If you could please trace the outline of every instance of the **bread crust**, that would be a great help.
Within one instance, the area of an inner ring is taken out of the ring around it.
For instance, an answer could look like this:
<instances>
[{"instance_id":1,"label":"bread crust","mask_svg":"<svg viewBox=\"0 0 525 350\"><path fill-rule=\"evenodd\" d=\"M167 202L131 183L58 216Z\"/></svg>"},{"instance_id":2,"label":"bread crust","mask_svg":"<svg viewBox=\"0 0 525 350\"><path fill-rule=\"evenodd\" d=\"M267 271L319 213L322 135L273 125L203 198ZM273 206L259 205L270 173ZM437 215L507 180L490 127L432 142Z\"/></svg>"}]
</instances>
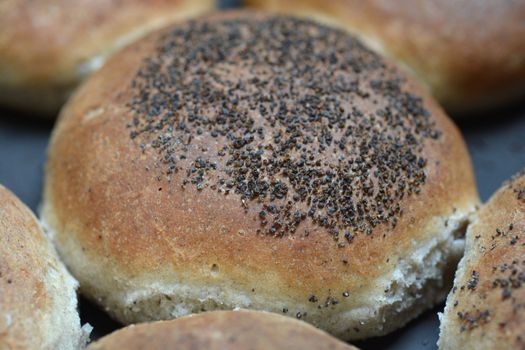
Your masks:
<instances>
[{"instance_id":1,"label":"bread crust","mask_svg":"<svg viewBox=\"0 0 525 350\"><path fill-rule=\"evenodd\" d=\"M381 0L362 1L356 0L336 0L332 1L312 0L244 0L247 5L257 8L311 17L346 29L360 36L373 48L407 66L428 86L433 94L450 112L459 113L477 111L522 96L525 88L525 28L522 24L525 20L525 4L521 1L479 1L475 0L413 1L392 2Z\"/></svg>"},{"instance_id":2,"label":"bread crust","mask_svg":"<svg viewBox=\"0 0 525 350\"><path fill-rule=\"evenodd\" d=\"M439 140L425 140L422 152L428 161L425 170L427 179L419 195L404 197L400 203L404 211L393 230L388 224L376 226L370 235L356 233L349 245L341 233L338 244L328 230L308 218L301 222L294 234L278 237L260 232L261 224L258 218L264 202L245 201L235 192L225 195L207 186L201 190L192 184L182 187L186 174L184 169L166 179L163 165L153 147L138 148L140 140L130 138L130 129L125 127L132 118L128 102L132 98L131 79L145 57L151 55L160 37L179 27L175 27L150 37L123 50L82 87L63 111L52 137L47 165L42 218L53 235L59 251L80 282L82 291L105 306L108 311L123 322L133 322L165 317L132 303L150 293L156 293L160 303L170 302L164 298L161 285L202 289L205 306L188 310L174 309L172 316L218 308L247 307L280 312L299 317L345 338L358 338L389 331L415 316L398 313L399 323L382 322L358 325L360 320L382 319L383 315L374 312L370 291L380 294L381 301L390 293L382 290L392 283L389 277L402 261L421 244L431 241L447 230L453 230L452 218L457 214L458 221L465 221L478 202L470 161L463 141L457 129L425 92L409 78L405 88L421 97L441 135ZM213 15L192 23L220 23L227 20L250 19L257 23L273 17L245 12L233 12ZM210 148L210 161L223 162L214 152L217 140L208 137L199 145ZM431 294L430 305L440 299L441 273ZM221 298L206 296L204 290L209 287L219 294ZM351 317L356 324L348 327L338 317ZM436 262L440 267L455 257L445 256ZM199 155L200 149L196 148L187 155L190 160ZM304 204L295 204L297 210L306 209ZM181 301L171 294L168 300ZM445 239L453 239L452 235L444 234ZM446 228L448 218L452 224Z\"/></svg>"},{"instance_id":3,"label":"bread crust","mask_svg":"<svg viewBox=\"0 0 525 350\"><path fill-rule=\"evenodd\" d=\"M99 68L112 53L147 33L168 23L191 17L215 9L215 0L87 0L74 1L58 0L5 0L0 5L0 103L5 106L30 112L38 112L54 118L59 109L82 79Z\"/></svg>"},{"instance_id":4,"label":"bread crust","mask_svg":"<svg viewBox=\"0 0 525 350\"><path fill-rule=\"evenodd\" d=\"M460 268L457 272L453 290L448 297L446 308L442 319L439 345L441 349L496 349L525 349L525 176L524 171L502 186L480 210L475 221L468 227L466 252L460 264Z\"/></svg>"},{"instance_id":5,"label":"bread crust","mask_svg":"<svg viewBox=\"0 0 525 350\"><path fill-rule=\"evenodd\" d=\"M4 187L0 185L0 348L10 350L27 349L63 350L77 348L81 345L80 321L76 307L76 291L77 283L66 270L48 241L36 219L26 206Z\"/></svg>"},{"instance_id":6,"label":"bread crust","mask_svg":"<svg viewBox=\"0 0 525 350\"><path fill-rule=\"evenodd\" d=\"M226 349L251 349L255 350L272 349L317 349L350 350L355 348L336 339L304 322L297 321L290 318L271 313L241 310L237 311L219 311L187 316L176 320L155 322L129 326L99 340L88 347L89 350L133 349Z\"/></svg>"}]
</instances>

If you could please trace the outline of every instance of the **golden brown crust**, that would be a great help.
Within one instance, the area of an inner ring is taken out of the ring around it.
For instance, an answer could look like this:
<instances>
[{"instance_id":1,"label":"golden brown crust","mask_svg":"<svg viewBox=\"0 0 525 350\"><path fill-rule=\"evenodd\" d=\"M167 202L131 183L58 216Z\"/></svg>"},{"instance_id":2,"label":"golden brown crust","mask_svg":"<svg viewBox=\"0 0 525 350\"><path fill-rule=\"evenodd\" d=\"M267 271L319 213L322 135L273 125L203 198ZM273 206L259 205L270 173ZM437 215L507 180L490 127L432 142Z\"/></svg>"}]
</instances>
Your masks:
<instances>
[{"instance_id":1,"label":"golden brown crust","mask_svg":"<svg viewBox=\"0 0 525 350\"><path fill-rule=\"evenodd\" d=\"M246 4L259 8L308 16L343 27L367 39L374 48L407 65L429 86L436 97L448 110L461 112L480 108L515 97L525 91L525 33L525 3L521 1L480 1L476 0L414 1L393 2L381 0L364 1L356 0L336 0L332 1L312 0L245 0Z\"/></svg>"},{"instance_id":2,"label":"golden brown crust","mask_svg":"<svg viewBox=\"0 0 525 350\"><path fill-rule=\"evenodd\" d=\"M19 349L64 349L64 344L68 344L64 338L71 333L67 330L76 328L78 339L69 339L69 346L80 342L80 326L76 308L76 299L73 280L65 271L43 233L34 215L10 192L0 184L0 348L12 350ZM68 308L70 301L63 297L75 297L72 307ZM64 328L59 330L63 322L71 322ZM70 319L74 312L76 319ZM55 319L59 313L61 320Z\"/></svg>"},{"instance_id":3,"label":"golden brown crust","mask_svg":"<svg viewBox=\"0 0 525 350\"><path fill-rule=\"evenodd\" d=\"M167 23L182 19L211 10L215 7L215 0L128 0L83 0L79 1L51 0L5 0L0 3L0 79L1 103L11 107L32 111L56 112L74 87L87 75L98 68L108 56L132 40Z\"/></svg>"},{"instance_id":4,"label":"golden brown crust","mask_svg":"<svg viewBox=\"0 0 525 350\"><path fill-rule=\"evenodd\" d=\"M163 321L129 326L101 339L88 347L89 350L133 349L211 349L254 349L320 349L347 350L356 349L303 322L271 313L248 311L217 311L184 317L173 321Z\"/></svg>"},{"instance_id":5,"label":"golden brown crust","mask_svg":"<svg viewBox=\"0 0 525 350\"><path fill-rule=\"evenodd\" d=\"M477 219L469 228L467 234L467 250L456 279L454 288L448 299L440 341L442 349L462 348L467 349L489 349L500 348L525 349L525 171L521 176L517 176L496 192L489 201L478 213Z\"/></svg>"},{"instance_id":6,"label":"golden brown crust","mask_svg":"<svg viewBox=\"0 0 525 350\"><path fill-rule=\"evenodd\" d=\"M353 233L356 237L348 245L341 232L340 247L327 230L309 219L303 220L294 234L287 234L282 237L255 233L262 228L258 216L263 205L251 200L245 208L239 195L233 191L227 196L208 186L201 190L192 183L181 189L187 172L183 169L174 174L169 182L165 176L165 165L153 147L138 147L143 140L130 138L130 128L126 128L134 116L128 104L134 92L129 85L144 57L149 56L162 34L158 34L123 50L84 85L63 111L50 144L46 178L43 217L54 233L61 252L75 274L84 272L75 269L71 247L82 247L83 253L110 275L129 279L141 276L154 282L156 276L174 273L182 283L210 286L233 286L251 296L278 297L290 304L290 311L294 316L299 309L291 307L302 303L310 308L345 309L360 308L359 300L346 297L345 292L366 294L365 290L374 289L375 280L394 270L398 261L411 251L415 240L431 240L436 217L450 218L454 211L469 211L478 201L468 155L459 132L432 100L412 81L402 87L424 98L423 102L441 135L437 140L424 140L422 153L427 160L425 171L427 177L419 195L406 195L400 202L404 212L393 230L389 224L376 226L370 235ZM201 21L217 21L249 18L255 22L264 20L268 16L234 12L212 16ZM101 284L86 283L81 287L93 297L103 300L106 296L99 289ZM224 162L213 151L209 151L211 161ZM202 142L203 147L215 147L215 140ZM187 156L191 160L199 153L198 149ZM297 204L297 210L305 210L305 204ZM340 304L331 305L333 298Z\"/></svg>"}]
</instances>

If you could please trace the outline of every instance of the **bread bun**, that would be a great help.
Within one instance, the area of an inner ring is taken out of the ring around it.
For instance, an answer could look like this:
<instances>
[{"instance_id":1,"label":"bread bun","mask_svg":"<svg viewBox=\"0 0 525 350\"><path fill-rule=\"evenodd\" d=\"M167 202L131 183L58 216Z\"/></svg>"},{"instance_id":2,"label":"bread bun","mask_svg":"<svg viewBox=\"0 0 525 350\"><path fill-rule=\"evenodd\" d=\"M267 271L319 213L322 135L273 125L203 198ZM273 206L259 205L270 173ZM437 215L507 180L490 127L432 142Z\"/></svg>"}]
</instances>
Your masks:
<instances>
[{"instance_id":1,"label":"bread bun","mask_svg":"<svg viewBox=\"0 0 525 350\"><path fill-rule=\"evenodd\" d=\"M88 75L99 68L112 53L147 33L168 23L200 14L215 7L215 0L74 0L5 0L0 2L0 105L28 112L54 117L73 89Z\"/></svg>"},{"instance_id":2,"label":"bread bun","mask_svg":"<svg viewBox=\"0 0 525 350\"><path fill-rule=\"evenodd\" d=\"M80 327L80 321L77 309L76 282L58 259L56 253L44 235L36 219L29 209L10 192L0 185L0 349L17 349L67 350L76 349L86 341Z\"/></svg>"},{"instance_id":3,"label":"bread bun","mask_svg":"<svg viewBox=\"0 0 525 350\"><path fill-rule=\"evenodd\" d=\"M176 320L155 322L129 326L113 333L90 345L87 350L115 350L126 349L133 350L148 349L152 350L187 349L229 349L233 350L250 349L255 350L278 349L318 349L351 350L356 348L347 344L343 343L306 323L272 313L249 311L215 311L184 317Z\"/></svg>"},{"instance_id":4,"label":"bread bun","mask_svg":"<svg viewBox=\"0 0 525 350\"><path fill-rule=\"evenodd\" d=\"M399 327L446 296L444 272L458 261L464 240L454 234L460 231L478 202L470 161L460 133L434 102L416 83L345 33L299 19L244 12L218 14L167 29L150 36L115 55L99 73L90 78L63 110L50 144L42 216L63 257L81 284L81 291L105 307L115 317L124 323L173 318L206 310L244 308L272 311L300 318L345 339L356 339L385 333Z\"/></svg>"},{"instance_id":5,"label":"bread bun","mask_svg":"<svg viewBox=\"0 0 525 350\"><path fill-rule=\"evenodd\" d=\"M457 271L453 289L448 297L444 314L441 318L441 332L439 342L439 349L525 349L525 171L522 171L495 193L486 205L480 210L474 223L468 227L466 251Z\"/></svg>"},{"instance_id":6,"label":"bread bun","mask_svg":"<svg viewBox=\"0 0 525 350\"><path fill-rule=\"evenodd\" d=\"M431 1L339 0L244 0L247 4L257 8L310 17L346 29L359 36L372 48L407 66L428 86L434 95L450 112L461 113L481 110L525 94L525 1L447 0Z\"/></svg>"}]
</instances>

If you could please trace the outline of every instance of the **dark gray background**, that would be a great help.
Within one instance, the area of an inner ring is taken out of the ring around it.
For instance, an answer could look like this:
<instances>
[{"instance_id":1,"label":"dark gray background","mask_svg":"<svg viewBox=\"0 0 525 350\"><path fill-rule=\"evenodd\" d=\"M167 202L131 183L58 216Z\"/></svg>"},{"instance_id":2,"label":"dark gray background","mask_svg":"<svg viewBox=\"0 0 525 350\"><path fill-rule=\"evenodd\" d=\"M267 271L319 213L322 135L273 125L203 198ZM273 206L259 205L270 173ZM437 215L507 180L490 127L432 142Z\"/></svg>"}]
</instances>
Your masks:
<instances>
[{"instance_id":1,"label":"dark gray background","mask_svg":"<svg viewBox=\"0 0 525 350\"><path fill-rule=\"evenodd\" d=\"M457 122L466 140L474 165L480 196L485 202L500 185L505 180L525 166L525 99L513 106L469 116L464 116ZM35 212L40 200L46 148L53 123L35 119L30 116L17 114L13 112L0 110L0 182L20 197ZM443 304L411 322L407 327L388 336L356 344L364 349L435 349L439 325L436 312L443 310ZM80 308L84 322L90 322L95 328L95 336L103 335L119 327L94 305L81 299ZM236 1L223 1L223 6L232 7Z\"/></svg>"}]
</instances>

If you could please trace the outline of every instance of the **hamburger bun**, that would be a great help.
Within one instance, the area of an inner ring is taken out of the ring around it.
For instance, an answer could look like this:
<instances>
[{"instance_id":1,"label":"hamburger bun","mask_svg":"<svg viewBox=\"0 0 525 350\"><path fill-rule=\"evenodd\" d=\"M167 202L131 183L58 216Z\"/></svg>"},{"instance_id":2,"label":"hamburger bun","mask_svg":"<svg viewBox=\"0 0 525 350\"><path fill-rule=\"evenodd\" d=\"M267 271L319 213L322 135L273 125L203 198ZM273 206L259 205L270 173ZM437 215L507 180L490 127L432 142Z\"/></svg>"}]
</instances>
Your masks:
<instances>
[{"instance_id":1,"label":"hamburger bun","mask_svg":"<svg viewBox=\"0 0 525 350\"><path fill-rule=\"evenodd\" d=\"M30 113L54 118L74 88L87 76L101 67L107 58L114 52L145 34L168 23L194 16L213 9L216 5L214 0L77 0L5 0L0 2L0 105Z\"/></svg>"},{"instance_id":2,"label":"hamburger bun","mask_svg":"<svg viewBox=\"0 0 525 350\"><path fill-rule=\"evenodd\" d=\"M81 330L77 306L76 290L78 283L67 271L41 229L35 217L23 203L4 187L0 185L0 349L13 350L35 349L52 350L66 350L77 349L86 342L88 335ZM88 331L89 326L84 330Z\"/></svg>"},{"instance_id":3,"label":"hamburger bun","mask_svg":"<svg viewBox=\"0 0 525 350\"><path fill-rule=\"evenodd\" d=\"M525 349L525 171L524 170L502 186L480 210L475 221L468 227L465 256L461 260L455 279L453 289L448 297L444 313L441 317L441 331L438 345L442 349Z\"/></svg>"},{"instance_id":4,"label":"hamburger bun","mask_svg":"<svg viewBox=\"0 0 525 350\"><path fill-rule=\"evenodd\" d=\"M446 272L458 262L464 244L460 234L478 202L469 156L459 131L418 84L349 35L309 21L249 12L218 13L159 31L121 51L83 85L62 112L49 145L42 218L59 251L81 285L81 292L102 305L112 316L125 323L174 318L206 310L244 308L276 312L302 319L344 339L357 339L384 334L399 327L446 296Z\"/></svg>"},{"instance_id":5,"label":"hamburger bun","mask_svg":"<svg viewBox=\"0 0 525 350\"><path fill-rule=\"evenodd\" d=\"M438 100L449 112L462 113L479 111L525 95L525 2L509 0L497 1L475 0L444 0L424 1L414 0L396 1L374 0L363 1L357 0L245 0L246 4L256 8L304 16L346 29L358 36L373 49L390 57L405 66L424 82Z\"/></svg>"},{"instance_id":6,"label":"hamburger bun","mask_svg":"<svg viewBox=\"0 0 525 350\"><path fill-rule=\"evenodd\" d=\"M292 349L303 350L314 349L351 350L356 348L340 341L306 323L276 314L252 311L217 311L187 316L176 320L155 322L129 326L119 330L91 344L87 350L118 350L122 349L135 350L167 350L220 349L241 350Z\"/></svg>"}]
</instances>

